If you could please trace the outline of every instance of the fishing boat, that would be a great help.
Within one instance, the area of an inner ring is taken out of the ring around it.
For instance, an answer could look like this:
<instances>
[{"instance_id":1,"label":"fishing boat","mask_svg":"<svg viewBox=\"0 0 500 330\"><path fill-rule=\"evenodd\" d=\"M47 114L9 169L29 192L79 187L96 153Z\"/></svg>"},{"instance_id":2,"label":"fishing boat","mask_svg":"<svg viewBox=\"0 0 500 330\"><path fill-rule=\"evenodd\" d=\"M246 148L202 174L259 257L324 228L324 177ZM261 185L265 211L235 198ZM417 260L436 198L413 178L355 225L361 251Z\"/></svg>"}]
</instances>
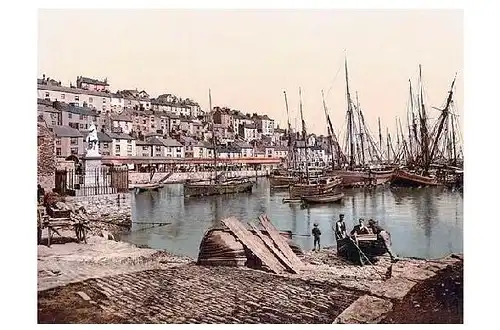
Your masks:
<instances>
[{"instance_id":1,"label":"fishing boat","mask_svg":"<svg viewBox=\"0 0 500 330\"><path fill-rule=\"evenodd\" d=\"M312 196L323 195L331 193L342 184L342 180L339 176L327 176L327 177L313 178L306 179L306 181L290 185L289 190L290 199L300 199L305 196Z\"/></svg>"},{"instance_id":2,"label":"fishing boat","mask_svg":"<svg viewBox=\"0 0 500 330\"><path fill-rule=\"evenodd\" d=\"M228 228L221 224L209 229L204 235L200 244L197 265L212 266L254 267L258 260L251 254ZM283 236L294 253L300 256L304 253L299 246L292 241L292 231L281 231L279 235ZM266 230L260 230L263 235L270 237ZM255 234L255 231L250 229L249 231Z\"/></svg>"},{"instance_id":3,"label":"fishing boat","mask_svg":"<svg viewBox=\"0 0 500 330\"><path fill-rule=\"evenodd\" d=\"M410 172L406 170L401 169L397 169L395 172L391 181L391 185L398 186L436 186L440 185L436 177L427 176L420 174Z\"/></svg>"},{"instance_id":4,"label":"fishing boat","mask_svg":"<svg viewBox=\"0 0 500 330\"><path fill-rule=\"evenodd\" d=\"M344 193L338 193L334 194L317 195L309 196L303 196L302 199L304 202L312 204L326 203L330 203L339 202L344 197Z\"/></svg>"},{"instance_id":5,"label":"fishing boat","mask_svg":"<svg viewBox=\"0 0 500 330\"><path fill-rule=\"evenodd\" d=\"M252 190L254 183L247 178L228 178L222 173L217 173L217 140L214 127L215 126L212 115L212 129L213 157L214 161L213 166L213 170L214 174L213 179L193 182L186 182L184 185L184 197L186 198L190 197L215 195L230 194L248 192L252 192ZM212 111L211 93L209 89L209 99L210 111Z\"/></svg>"},{"instance_id":6,"label":"fishing boat","mask_svg":"<svg viewBox=\"0 0 500 330\"><path fill-rule=\"evenodd\" d=\"M382 240L378 236L374 234L366 234L362 235L357 235L357 243L349 237L339 240L337 240L337 255L346 259L352 262L359 263L363 264L364 262L362 254L371 259L380 256L384 255L387 251Z\"/></svg>"},{"instance_id":7,"label":"fishing boat","mask_svg":"<svg viewBox=\"0 0 500 330\"><path fill-rule=\"evenodd\" d=\"M297 176L293 176L290 172L284 169L279 169L272 172L269 177L270 186L274 189L287 188L292 184L298 181L298 177Z\"/></svg>"}]
</instances>

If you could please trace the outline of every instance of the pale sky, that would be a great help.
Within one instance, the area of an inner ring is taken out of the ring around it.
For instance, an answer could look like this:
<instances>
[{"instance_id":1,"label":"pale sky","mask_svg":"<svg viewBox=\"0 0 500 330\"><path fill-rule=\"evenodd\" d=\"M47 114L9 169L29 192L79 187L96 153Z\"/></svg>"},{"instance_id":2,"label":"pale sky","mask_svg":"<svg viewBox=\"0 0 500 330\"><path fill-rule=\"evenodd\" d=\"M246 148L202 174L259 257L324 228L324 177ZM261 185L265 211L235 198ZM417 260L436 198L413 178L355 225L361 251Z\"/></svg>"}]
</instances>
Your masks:
<instances>
[{"instance_id":1,"label":"pale sky","mask_svg":"<svg viewBox=\"0 0 500 330\"><path fill-rule=\"evenodd\" d=\"M383 132L388 125L392 135L395 131L395 117L400 115L404 126L409 93L408 78L412 79L413 86L417 87L418 65L422 64L428 106L443 107L453 76L458 73L454 99L462 124L463 118L463 10L400 10L388 11L348 10L183 10L90 10L75 9L71 10L39 10L38 76L45 74L68 85L70 81L75 83L77 74L100 79L107 77L112 91L123 89L144 89L153 97L166 92L198 101L204 109L208 109L208 88L212 90L213 105L225 106L245 112L267 114L285 127L287 120L282 90L287 90L292 124L301 122L298 113L298 86L302 88L304 114L309 132L326 133L326 124L321 98L322 88L327 94L326 100L336 131L345 131L346 92L343 62L345 49L348 59L350 87L353 99L358 90L360 104L372 132L377 133L377 117L381 117ZM429 109L431 118L438 118L438 111Z\"/></svg>"}]
</instances>

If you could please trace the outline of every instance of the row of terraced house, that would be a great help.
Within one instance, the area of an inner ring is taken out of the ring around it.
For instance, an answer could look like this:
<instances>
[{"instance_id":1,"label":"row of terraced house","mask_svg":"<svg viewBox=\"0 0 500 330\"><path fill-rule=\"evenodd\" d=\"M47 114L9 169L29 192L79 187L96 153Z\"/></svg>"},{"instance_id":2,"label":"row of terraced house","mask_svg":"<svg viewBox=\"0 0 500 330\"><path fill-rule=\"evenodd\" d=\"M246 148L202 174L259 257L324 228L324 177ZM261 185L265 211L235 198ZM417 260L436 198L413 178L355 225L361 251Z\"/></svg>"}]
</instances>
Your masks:
<instances>
[{"instance_id":1,"label":"row of terraced house","mask_svg":"<svg viewBox=\"0 0 500 330\"><path fill-rule=\"evenodd\" d=\"M288 153L286 131L275 126L274 120L265 115L243 113L233 109L216 107L210 112L203 111L198 103L188 98L183 99L171 94L163 94L153 99L145 90L124 90L110 93L108 79L100 80L78 76L75 85L63 86L56 80L43 76L38 82L38 121L54 133L54 151L57 158L65 158L72 155L79 157L85 153L85 140L90 124L95 124L98 130L99 146L100 153L105 156L188 158L213 158L212 132L211 121L218 143L217 156L223 158L254 157L265 157L286 158ZM327 157L322 139L313 140L312 154L321 161Z\"/></svg>"}]
</instances>

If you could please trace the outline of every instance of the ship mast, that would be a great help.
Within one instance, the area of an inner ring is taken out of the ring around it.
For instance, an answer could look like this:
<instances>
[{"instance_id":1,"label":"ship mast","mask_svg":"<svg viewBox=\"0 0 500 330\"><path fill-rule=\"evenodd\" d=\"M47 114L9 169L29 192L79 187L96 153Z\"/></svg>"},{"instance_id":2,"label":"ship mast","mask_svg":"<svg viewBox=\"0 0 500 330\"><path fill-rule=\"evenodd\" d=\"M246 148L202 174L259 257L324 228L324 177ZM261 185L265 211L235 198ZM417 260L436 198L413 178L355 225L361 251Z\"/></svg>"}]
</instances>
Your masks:
<instances>
[{"instance_id":1,"label":"ship mast","mask_svg":"<svg viewBox=\"0 0 500 330\"><path fill-rule=\"evenodd\" d=\"M362 166L365 166L365 156L364 143L364 139L363 128L361 120L362 118L361 111L359 103L358 94L357 90L356 93L356 106L358 114L359 132L361 148Z\"/></svg>"},{"instance_id":2,"label":"ship mast","mask_svg":"<svg viewBox=\"0 0 500 330\"><path fill-rule=\"evenodd\" d=\"M380 155L383 159L383 154L382 137L381 128L380 117L378 117L378 123L379 139L379 144L381 155Z\"/></svg>"},{"instance_id":3,"label":"ship mast","mask_svg":"<svg viewBox=\"0 0 500 330\"><path fill-rule=\"evenodd\" d=\"M296 167L295 160L295 156L294 143L295 139L292 138L293 134L293 133L290 121L288 103L287 98L286 91L283 91L287 115L288 131L289 156L288 158L292 160L292 168L295 169Z\"/></svg>"},{"instance_id":4,"label":"ship mast","mask_svg":"<svg viewBox=\"0 0 500 330\"><path fill-rule=\"evenodd\" d=\"M452 82L449 93L447 99L445 107L442 111L439 122L436 135L434 141L434 142L429 158L429 162L431 162L434 156L441 137L442 129L443 131L444 124L449 114L449 108L452 101L453 93L453 89L456 79L456 75Z\"/></svg>"},{"instance_id":5,"label":"ship mast","mask_svg":"<svg viewBox=\"0 0 500 330\"><path fill-rule=\"evenodd\" d=\"M331 161L332 169L335 169L334 153L334 149L333 134L334 136L333 128L328 112L324 96L324 92L321 89L323 107L327 121L327 125L328 139L330 146L331 157L332 157ZM336 157L339 157L338 153Z\"/></svg>"},{"instance_id":6,"label":"ship mast","mask_svg":"<svg viewBox=\"0 0 500 330\"><path fill-rule=\"evenodd\" d=\"M216 141L215 130L214 125L215 127L214 115L212 107L211 91L209 88L209 106L210 112L212 115L212 142L214 155L213 160L214 158L214 181L216 184L218 180L217 175L217 150Z\"/></svg>"},{"instance_id":7,"label":"ship mast","mask_svg":"<svg viewBox=\"0 0 500 330\"><path fill-rule=\"evenodd\" d=\"M349 170L353 170L355 162L354 158L355 154L354 155L355 150L353 134L353 113L352 109L351 98L349 88L348 75L347 56L345 59L346 88L347 104L348 108L347 111L348 127L349 155L350 159L349 164Z\"/></svg>"},{"instance_id":8,"label":"ship mast","mask_svg":"<svg viewBox=\"0 0 500 330\"><path fill-rule=\"evenodd\" d=\"M299 106L301 118L302 126L302 131L305 147L304 152L305 150L306 173L306 177L308 181L309 179L309 174L308 155L308 145L306 127L303 115L302 102L301 93L301 89L299 86Z\"/></svg>"},{"instance_id":9,"label":"ship mast","mask_svg":"<svg viewBox=\"0 0 500 330\"><path fill-rule=\"evenodd\" d=\"M421 147L423 160L423 164L424 176L429 174L430 161L429 156L429 141L427 123L427 118L425 108L423 93L423 89L422 74L421 65L419 65L420 91L420 113L421 129L420 127L421 135Z\"/></svg>"}]
</instances>

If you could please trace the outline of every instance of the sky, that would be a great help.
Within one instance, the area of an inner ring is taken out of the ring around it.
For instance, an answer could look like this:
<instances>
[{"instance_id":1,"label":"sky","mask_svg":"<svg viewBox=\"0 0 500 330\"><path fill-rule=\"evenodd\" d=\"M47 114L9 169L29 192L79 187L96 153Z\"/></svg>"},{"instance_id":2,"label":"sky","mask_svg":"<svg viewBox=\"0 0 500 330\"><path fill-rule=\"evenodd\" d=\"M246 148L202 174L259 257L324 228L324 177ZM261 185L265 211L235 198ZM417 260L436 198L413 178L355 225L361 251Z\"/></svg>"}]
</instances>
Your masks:
<instances>
[{"instance_id":1,"label":"sky","mask_svg":"<svg viewBox=\"0 0 500 330\"><path fill-rule=\"evenodd\" d=\"M457 74L455 93L456 112L463 128L463 10L332 10L219 10L85 9L55 10L38 10L38 78L43 74L60 81L65 85L74 84L78 75L108 80L111 90L134 89L145 90L152 96L168 93L196 100L204 109L208 109L208 89L211 89L213 106L226 106L247 113L267 114L284 128L287 121L283 90L287 94L292 125L300 124L298 88L302 89L303 110L308 131L320 134L326 133L326 123L321 97L321 89L325 92L327 106L335 129L342 136L345 131L346 93L344 61L347 57L351 96L355 98L356 92L367 123L374 134L379 130L376 118L380 117L383 132L387 126L393 137L396 130L396 116L400 117L404 126L409 95L409 78L415 88L418 83L418 68L421 63L427 107L431 118L437 119L439 112L430 107L443 107L453 78Z\"/></svg>"}]
</instances>

